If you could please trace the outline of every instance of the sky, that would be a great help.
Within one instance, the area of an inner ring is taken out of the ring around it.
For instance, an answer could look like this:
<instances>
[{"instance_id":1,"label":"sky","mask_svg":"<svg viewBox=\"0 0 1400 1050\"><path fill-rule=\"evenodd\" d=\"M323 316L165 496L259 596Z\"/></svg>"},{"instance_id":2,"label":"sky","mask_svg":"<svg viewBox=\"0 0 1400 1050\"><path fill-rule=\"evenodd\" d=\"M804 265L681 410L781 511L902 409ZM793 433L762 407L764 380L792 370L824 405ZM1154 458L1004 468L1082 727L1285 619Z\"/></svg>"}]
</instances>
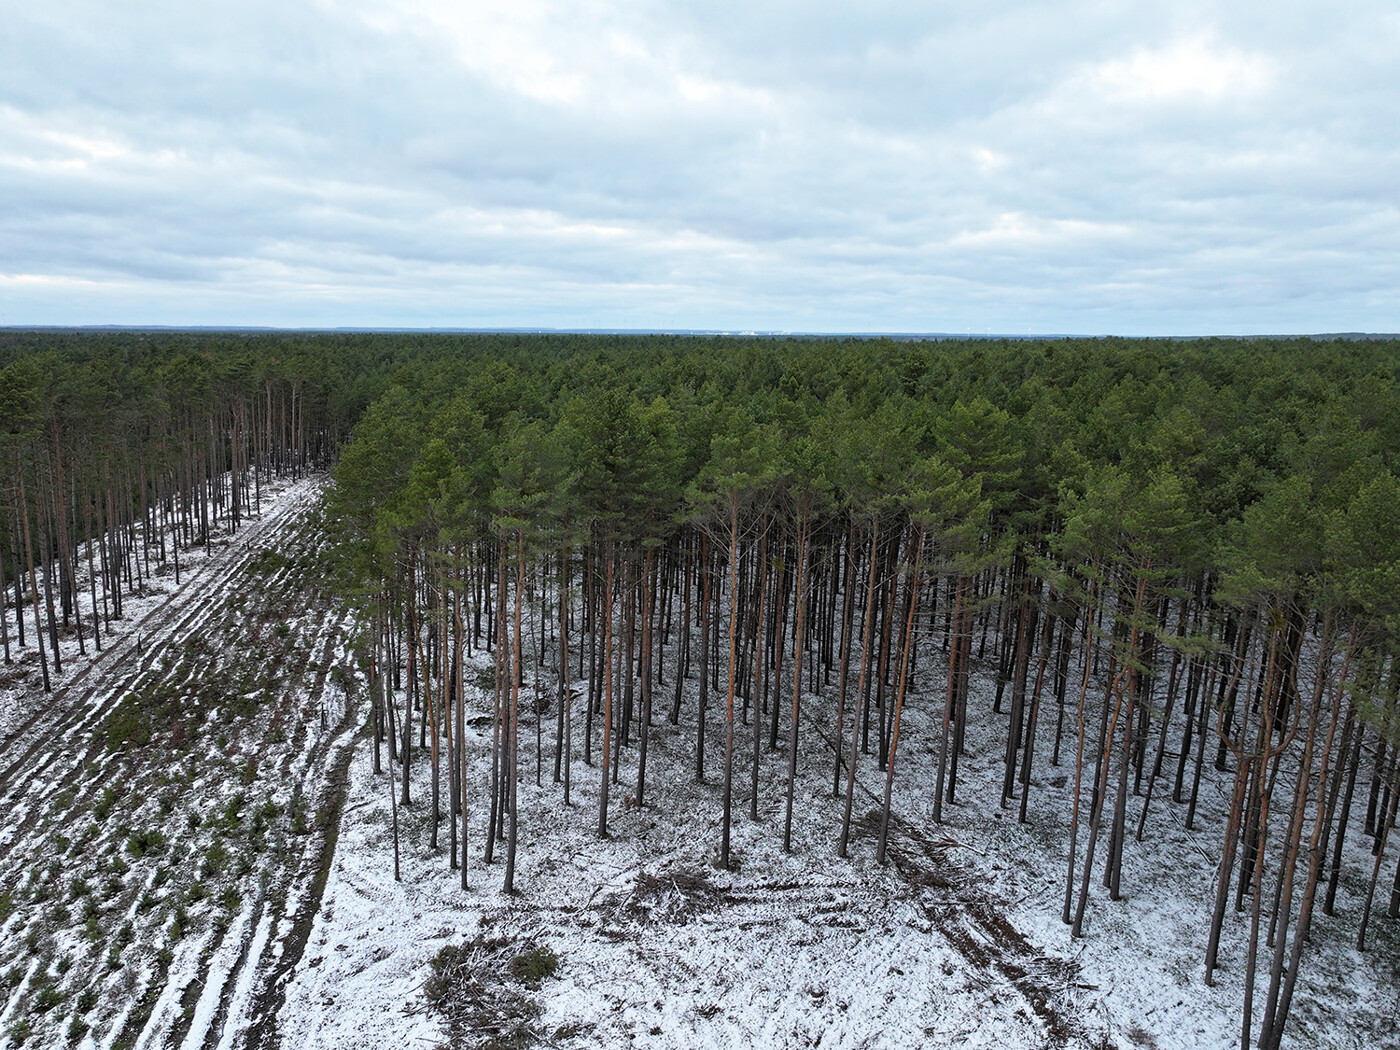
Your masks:
<instances>
[{"instance_id":1,"label":"sky","mask_svg":"<svg viewBox=\"0 0 1400 1050\"><path fill-rule=\"evenodd\" d=\"M1400 331L1400 8L1389 2L1112 2L1105 0L815 3L483 0L0 1L0 325L242 325L290 327L519 327L864 332L1175 335Z\"/></svg>"}]
</instances>

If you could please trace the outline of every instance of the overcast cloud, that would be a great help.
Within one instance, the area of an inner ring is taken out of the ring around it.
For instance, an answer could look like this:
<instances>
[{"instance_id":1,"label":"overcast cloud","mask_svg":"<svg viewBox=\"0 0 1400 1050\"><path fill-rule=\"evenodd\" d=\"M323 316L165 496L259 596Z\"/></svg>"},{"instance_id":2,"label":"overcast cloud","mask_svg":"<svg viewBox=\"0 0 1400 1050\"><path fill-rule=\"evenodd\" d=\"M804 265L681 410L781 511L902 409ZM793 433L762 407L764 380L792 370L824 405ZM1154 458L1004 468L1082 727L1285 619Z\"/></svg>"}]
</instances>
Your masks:
<instances>
[{"instance_id":1,"label":"overcast cloud","mask_svg":"<svg viewBox=\"0 0 1400 1050\"><path fill-rule=\"evenodd\" d=\"M454 2L447 0L248 0L235 4L0 1L0 324L218 324L304 326L522 326L860 331L1175 334L1400 330L1400 13L1389 3L869 2L842 11L808 3Z\"/></svg>"}]
</instances>

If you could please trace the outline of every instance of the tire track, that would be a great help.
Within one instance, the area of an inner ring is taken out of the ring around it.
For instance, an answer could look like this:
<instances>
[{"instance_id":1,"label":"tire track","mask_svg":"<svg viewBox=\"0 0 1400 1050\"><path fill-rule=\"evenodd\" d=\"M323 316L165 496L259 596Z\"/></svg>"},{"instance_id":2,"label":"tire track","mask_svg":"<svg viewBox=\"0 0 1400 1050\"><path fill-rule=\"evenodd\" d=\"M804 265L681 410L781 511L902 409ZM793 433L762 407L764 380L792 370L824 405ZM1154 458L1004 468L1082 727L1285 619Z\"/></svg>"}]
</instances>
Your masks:
<instances>
[{"instance_id":1,"label":"tire track","mask_svg":"<svg viewBox=\"0 0 1400 1050\"><path fill-rule=\"evenodd\" d=\"M34 712L0 744L0 796L17 803L25 793L15 787L23 774L25 788L64 754L62 745L79 736L111 711L111 699L128 691L139 678L155 670L158 659L218 612L223 604L213 600L230 578L245 572L264 547L273 542L288 539L321 489L318 479L299 482L293 496L278 504L276 516L256 520L237 535L242 547L233 558L211 556L157 607L129 626L125 634L94 657L46 700L35 704Z\"/></svg>"},{"instance_id":2,"label":"tire track","mask_svg":"<svg viewBox=\"0 0 1400 1050\"><path fill-rule=\"evenodd\" d=\"M209 1029L189 1032L206 982L233 1041L241 1041L255 1004L264 1003L293 941L281 936L290 903L310 921L319 909L317 871L334 851L321 827L306 827L306 800L336 814L337 749L353 735L355 667L341 656L356 627L354 619L317 591L311 563L321 545L306 516L322 485L314 480L295 486L269 513L182 579L181 588L147 610L12 731L0 751L0 792L10 804L0 849L5 885L15 889L14 914L0 925L0 964L16 963L39 949L45 965L1 998L30 1014L41 1039L61 1015L35 998L46 989L76 997L87 986L72 1022L96 1023L97 1045L157 1047L205 1040ZM127 704L146 704L150 742L111 747L104 721ZM89 944L54 972L59 937L69 937L87 922ZM257 932L233 922L239 897L265 900ZM231 949L241 958L228 972L210 973L216 956ZM294 557L281 566L255 566L267 547ZM139 960L128 966L120 955L128 944ZM86 858L77 869L61 859L66 854Z\"/></svg>"},{"instance_id":3,"label":"tire track","mask_svg":"<svg viewBox=\"0 0 1400 1050\"><path fill-rule=\"evenodd\" d=\"M128 696L149 680L178 688L190 679L170 680L186 663L180 645L195 636L220 616L237 621L231 597L218 598L228 581L244 574L268 543L293 544L304 527L305 514L320 489L316 482L303 483L293 497L278 504L279 515L258 521L262 527L248 537L234 558L214 556L192 589L175 591L128 633L120 652L113 646L100 655L115 661L99 665L96 659L27 723L33 739L0 775L0 797L8 797L12 815L0 836L0 862L34 835L37 821L48 815L50 825L66 823L86 808L78 798L66 813L53 813L46 803L81 781L123 791L130 771L123 768L122 752L113 752L97 730ZM154 645L137 647L134 640L148 630L156 636ZM287 581L287 571L263 582L265 589ZM44 775L61 762L67 767L53 777ZM96 683L84 690L78 688L97 675Z\"/></svg>"},{"instance_id":4,"label":"tire track","mask_svg":"<svg viewBox=\"0 0 1400 1050\"><path fill-rule=\"evenodd\" d=\"M1006 917L1001 903L979 888L976 878L948 855L946 844L931 840L920 828L893 811L887 857L910 885L914 897L929 923L969 962L1027 1004L1045 1028L1047 1048L1099 1046L1098 1038L1083 1022L1077 1012L1069 1012L1059 1004L1067 990L1080 986L1078 968L1072 960L1053 958L1036 948ZM857 789L881 809L884 798L856 778ZM809 718L809 728L830 747L836 746L819 724Z\"/></svg>"},{"instance_id":5,"label":"tire track","mask_svg":"<svg viewBox=\"0 0 1400 1050\"><path fill-rule=\"evenodd\" d=\"M299 903L286 933L278 942L280 947L275 958L260 976L261 987L253 994L250 1026L243 1045L254 1050L273 1050L281 1046L278 1014L285 999L287 984L301 961L321 905L335 854L349 778L349 765L355 753L352 711L348 708L337 737L340 752L330 770L323 802L318 809L324 814L325 828L309 869L310 883Z\"/></svg>"},{"instance_id":6,"label":"tire track","mask_svg":"<svg viewBox=\"0 0 1400 1050\"><path fill-rule=\"evenodd\" d=\"M891 823L901 836L890 841L889 856L897 869L912 885L922 889L917 898L926 918L966 960L984 971L998 973L1044 1024L1049 1047L1094 1046L1094 1036L1076 1015L1069 1013L1059 1004L1069 990L1080 986L1078 966L1071 960L1051 958L1035 947L1006 917L999 902L975 888L975 881L947 856L947 845L933 841L904 819L892 814ZM928 889L954 893L953 899L935 898Z\"/></svg>"}]
</instances>

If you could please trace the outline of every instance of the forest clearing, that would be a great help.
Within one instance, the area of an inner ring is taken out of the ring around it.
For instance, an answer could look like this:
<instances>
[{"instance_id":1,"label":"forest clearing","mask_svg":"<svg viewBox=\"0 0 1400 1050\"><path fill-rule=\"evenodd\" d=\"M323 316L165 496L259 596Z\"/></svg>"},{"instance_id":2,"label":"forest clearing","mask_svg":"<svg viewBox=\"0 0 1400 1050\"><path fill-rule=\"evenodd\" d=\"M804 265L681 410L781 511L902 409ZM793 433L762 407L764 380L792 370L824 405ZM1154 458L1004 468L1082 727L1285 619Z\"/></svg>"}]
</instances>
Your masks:
<instances>
[{"instance_id":1,"label":"forest clearing","mask_svg":"<svg viewBox=\"0 0 1400 1050\"><path fill-rule=\"evenodd\" d=\"M102 423L71 414L20 354L6 367L5 626L0 1030L7 1045L146 1047L453 1045L1194 1047L1386 1045L1400 1022L1400 879L1389 839L1397 811L1393 496L1394 360L1367 348L1310 412L1261 386L1272 349L1241 355L1230 383L1213 356L1161 346L1060 348L1059 379L1037 375L1039 348L851 346L671 346L487 347L475 357L378 344L254 368L223 375L219 348L173 349L205 393L124 432L169 435L82 465ZM1223 414L1252 415L1244 395L1273 402L1272 431L1243 439ZM1091 399L1071 389L1095 368L1121 371ZM994 388L997 367L1026 373ZM689 378L660 392L665 368Z\"/></svg>"}]
</instances>

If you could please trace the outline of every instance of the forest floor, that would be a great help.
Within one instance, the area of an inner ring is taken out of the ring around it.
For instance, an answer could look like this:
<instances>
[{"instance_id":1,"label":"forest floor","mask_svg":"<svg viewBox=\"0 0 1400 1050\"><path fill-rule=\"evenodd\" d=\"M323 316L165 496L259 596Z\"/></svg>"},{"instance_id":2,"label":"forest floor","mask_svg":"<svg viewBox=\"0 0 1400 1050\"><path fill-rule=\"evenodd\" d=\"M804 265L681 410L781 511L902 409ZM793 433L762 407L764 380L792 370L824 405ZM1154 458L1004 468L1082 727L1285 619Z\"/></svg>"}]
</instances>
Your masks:
<instances>
[{"instance_id":1,"label":"forest floor","mask_svg":"<svg viewBox=\"0 0 1400 1050\"><path fill-rule=\"evenodd\" d=\"M695 780L693 702L675 728L655 716L644 805L635 805L637 746L624 747L605 839L597 835L600 768L583 764L579 712L570 807L553 779L552 710L523 725L516 894L501 893L504 844L483 864L490 693L470 689L474 795L468 812L469 890L449 867L447 823L431 850L427 755L416 755L410 805L398 807L402 880L395 880L390 778L373 774L363 683L350 655L354 624L315 588L317 533L307 516L320 490L316 480L280 485L256 519L185 558L180 585L157 573L108 632L100 658L65 639L66 668L51 697L41 693L33 655L0 673L0 1046L164 1048L453 1046L650 1047L1040 1047L1193 1050L1237 1045L1247 915L1228 913L1217 986L1204 986L1201 969L1229 775L1207 771L1196 832L1160 787L1143 840L1125 844L1124 900L1110 901L1095 876L1082 940L1060 922L1072 766L1043 764L1032 774L1028 824L999 805L1005 715L992 714L990 678L976 675L958 801L933 825L930 752L940 685L932 665L905 708L888 866L874 862L882 775L872 755L860 755L849 858L835 856L842 802L832 797L834 691L805 696L791 853L782 850L786 750L761 753L757 820L749 819L752 727L737 736L732 866L718 867L723 720L710 715L705 784ZM1342 881L1336 919L1317 917L1285 1045L1369 1048L1398 1045L1400 933L1392 920L1374 921L1371 951L1353 950L1362 883L1360 851Z\"/></svg>"},{"instance_id":2,"label":"forest floor","mask_svg":"<svg viewBox=\"0 0 1400 1050\"><path fill-rule=\"evenodd\" d=\"M1047 766L1033 777L1029 824L999 806L1002 745L990 719L970 735L960 801L932 824L928 717L907 709L888 866L874 862L883 777L871 756L861 756L849 859L836 857L842 803L831 794L830 698L809 697L803 729L792 853L782 851L785 754L762 754L758 821L748 818L751 736L738 736L732 869L719 869L722 735L712 723L706 784L693 780L693 726L654 725L645 805L635 808L636 748L625 749L606 840L596 836L600 769L575 761L571 808L552 779L551 721L547 714L537 784L533 725L524 728L517 894L501 893L504 844L490 867L480 864L484 799L470 813L469 892L449 869L445 823L437 852L428 847L427 765L414 782L414 805L399 808L403 881L394 881L389 786L362 751L352 766L341 843L304 963L287 994L286 1030L306 1047L492 1046L487 1019L505 1034L523 1030L552 1047L1096 1047L1202 1050L1237 1046L1248 914L1228 913L1216 986L1205 987L1201 974L1228 779L1211 777L1196 833L1184 831L1180 808L1160 799L1143 841L1126 844L1124 899L1110 902L1095 869L1084 939L1073 939L1061 920L1071 766ZM1338 919L1317 918L1284 1045L1368 1048L1400 1045L1400 938L1392 920L1374 924L1371 951L1352 948L1363 885L1359 857L1338 898ZM558 956L558 970L536 988L481 978L542 946ZM456 978L456 998L441 987L440 972ZM973 696L990 710L990 690Z\"/></svg>"}]
</instances>

